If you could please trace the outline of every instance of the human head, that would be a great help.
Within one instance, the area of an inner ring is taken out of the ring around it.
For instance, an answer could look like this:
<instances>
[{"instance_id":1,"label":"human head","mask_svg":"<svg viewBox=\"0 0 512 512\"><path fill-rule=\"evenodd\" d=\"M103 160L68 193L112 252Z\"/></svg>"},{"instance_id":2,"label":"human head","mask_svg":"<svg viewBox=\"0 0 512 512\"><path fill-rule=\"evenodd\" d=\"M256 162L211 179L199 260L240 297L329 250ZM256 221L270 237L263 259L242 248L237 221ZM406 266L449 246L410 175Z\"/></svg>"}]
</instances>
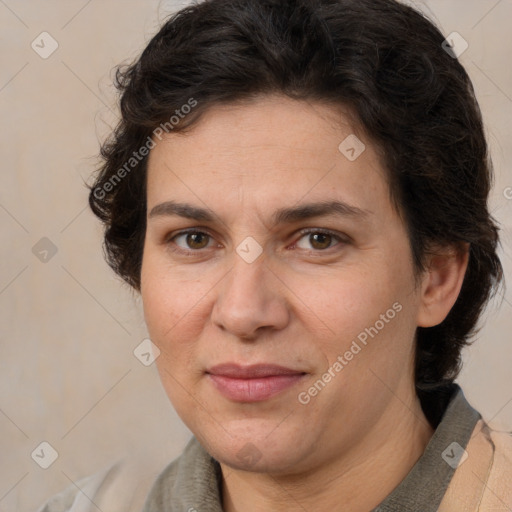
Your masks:
<instances>
[{"instance_id":1,"label":"human head","mask_svg":"<svg viewBox=\"0 0 512 512\"><path fill-rule=\"evenodd\" d=\"M418 394L443 381L455 379L460 367L460 351L474 332L479 317L502 272L496 252L498 232L486 206L492 175L480 114L467 73L441 46L444 36L416 10L392 0L333 0L311 1L210 0L184 9L167 21L134 64L116 75L121 97L122 118L112 138L101 148L104 162L89 195L92 210L106 224L105 245L109 264L132 287L139 291L146 222L146 180L147 158L139 150L157 143L162 129L176 134L191 129L212 106L239 102L259 95L279 93L294 99L327 103L347 107L365 134L380 150L388 176L391 197L407 228L416 270L420 275L430 252L448 244L460 248L469 243L469 264L459 298L441 325L416 329L416 385ZM125 166L132 157L134 165ZM187 114L183 106L191 106Z\"/></svg>"}]
</instances>

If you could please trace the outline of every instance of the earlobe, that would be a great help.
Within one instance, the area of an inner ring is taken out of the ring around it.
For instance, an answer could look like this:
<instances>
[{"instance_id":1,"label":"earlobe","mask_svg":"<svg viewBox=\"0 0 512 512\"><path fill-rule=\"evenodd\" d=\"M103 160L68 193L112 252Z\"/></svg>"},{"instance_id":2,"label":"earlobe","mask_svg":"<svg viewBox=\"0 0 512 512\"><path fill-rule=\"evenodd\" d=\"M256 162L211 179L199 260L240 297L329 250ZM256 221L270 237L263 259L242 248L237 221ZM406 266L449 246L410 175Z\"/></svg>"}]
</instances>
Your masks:
<instances>
[{"instance_id":1,"label":"earlobe","mask_svg":"<svg viewBox=\"0 0 512 512\"><path fill-rule=\"evenodd\" d=\"M421 294L417 322L418 327L432 327L443 322L455 303L460 292L469 260L469 244L460 244L462 245L443 248L430 255L421 285Z\"/></svg>"}]
</instances>

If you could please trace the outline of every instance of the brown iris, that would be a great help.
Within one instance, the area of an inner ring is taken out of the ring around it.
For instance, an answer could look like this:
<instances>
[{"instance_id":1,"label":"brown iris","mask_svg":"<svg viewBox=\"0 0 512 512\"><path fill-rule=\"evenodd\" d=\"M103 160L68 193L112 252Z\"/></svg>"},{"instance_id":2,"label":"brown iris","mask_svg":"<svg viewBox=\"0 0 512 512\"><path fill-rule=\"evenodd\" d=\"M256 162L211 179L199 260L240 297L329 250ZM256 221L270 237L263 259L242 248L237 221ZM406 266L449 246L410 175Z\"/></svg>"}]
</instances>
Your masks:
<instances>
[{"instance_id":1,"label":"brown iris","mask_svg":"<svg viewBox=\"0 0 512 512\"><path fill-rule=\"evenodd\" d=\"M311 245L317 249L325 249L329 247L331 243L332 239L332 235L324 233L311 233L310 236L310 241Z\"/></svg>"},{"instance_id":2,"label":"brown iris","mask_svg":"<svg viewBox=\"0 0 512 512\"><path fill-rule=\"evenodd\" d=\"M187 234L186 239L187 244L190 248L197 249L201 249L207 246L208 242L209 235L202 233L199 232L195 233L191 233Z\"/></svg>"}]
</instances>

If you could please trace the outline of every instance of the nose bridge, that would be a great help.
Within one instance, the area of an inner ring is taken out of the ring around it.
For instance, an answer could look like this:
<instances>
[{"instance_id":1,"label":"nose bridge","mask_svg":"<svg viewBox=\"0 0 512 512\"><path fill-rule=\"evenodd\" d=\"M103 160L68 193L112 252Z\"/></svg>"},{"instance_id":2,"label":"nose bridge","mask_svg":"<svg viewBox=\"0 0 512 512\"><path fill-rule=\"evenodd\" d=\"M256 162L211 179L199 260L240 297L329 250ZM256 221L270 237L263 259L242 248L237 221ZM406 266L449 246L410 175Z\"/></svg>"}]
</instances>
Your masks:
<instances>
[{"instance_id":1,"label":"nose bridge","mask_svg":"<svg viewBox=\"0 0 512 512\"><path fill-rule=\"evenodd\" d=\"M254 336L256 331L262 327L282 328L287 323L287 312L284 297L280 297L279 290L276 280L266 263L263 254L252 261L245 260L243 254L234 253L232 269L219 285L217 298L212 313L212 320L215 324L239 337L249 338ZM239 247L247 249L242 243ZM249 240L249 253L251 249Z\"/></svg>"},{"instance_id":2,"label":"nose bridge","mask_svg":"<svg viewBox=\"0 0 512 512\"><path fill-rule=\"evenodd\" d=\"M258 299L261 300L271 292L272 286L268 288L268 274L270 271L267 266L264 255L260 255L255 259L253 254L251 259L245 259L244 255L239 254L245 250L249 255L252 250L250 242L242 242L238 248L237 253L233 258L232 270L228 279L230 291L236 295L240 303L245 302L242 300L245 296L249 301Z\"/></svg>"}]
</instances>

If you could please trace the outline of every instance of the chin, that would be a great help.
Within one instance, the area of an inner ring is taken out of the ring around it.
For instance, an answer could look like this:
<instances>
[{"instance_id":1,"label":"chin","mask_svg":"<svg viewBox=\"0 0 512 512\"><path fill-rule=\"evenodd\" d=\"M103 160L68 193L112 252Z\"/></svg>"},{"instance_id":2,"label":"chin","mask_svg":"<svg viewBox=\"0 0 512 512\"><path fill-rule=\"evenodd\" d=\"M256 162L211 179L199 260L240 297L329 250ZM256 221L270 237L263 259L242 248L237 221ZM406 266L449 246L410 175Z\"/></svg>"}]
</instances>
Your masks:
<instances>
[{"instance_id":1,"label":"chin","mask_svg":"<svg viewBox=\"0 0 512 512\"><path fill-rule=\"evenodd\" d=\"M297 466L302 458L300 448L296 440L286 432L282 432L278 435L268 435L272 430L265 429L265 433L248 432L244 435L229 436L225 431L221 438L215 437L212 441L202 435L196 435L196 437L210 454L219 462L233 469L254 472L282 474L290 473L297 470ZM275 430L275 422L273 427Z\"/></svg>"},{"instance_id":2,"label":"chin","mask_svg":"<svg viewBox=\"0 0 512 512\"><path fill-rule=\"evenodd\" d=\"M233 469L259 473L280 474L288 474L297 468L295 461L297 453L281 454L282 455L272 454L267 452L263 453L249 441L236 452L231 451L228 453L224 452L219 454L219 456L214 458L223 464Z\"/></svg>"}]
</instances>

